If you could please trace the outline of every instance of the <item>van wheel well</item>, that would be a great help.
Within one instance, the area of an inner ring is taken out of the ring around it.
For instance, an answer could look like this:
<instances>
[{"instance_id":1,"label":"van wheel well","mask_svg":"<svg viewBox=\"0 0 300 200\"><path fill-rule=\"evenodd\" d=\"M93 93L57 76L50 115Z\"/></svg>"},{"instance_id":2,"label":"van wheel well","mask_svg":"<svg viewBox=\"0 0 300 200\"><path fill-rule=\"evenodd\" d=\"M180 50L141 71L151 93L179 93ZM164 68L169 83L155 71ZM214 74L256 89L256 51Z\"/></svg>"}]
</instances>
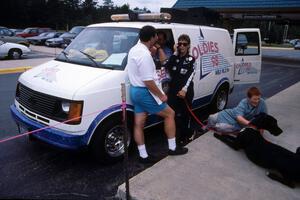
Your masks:
<instances>
[{"instance_id":1,"label":"van wheel well","mask_svg":"<svg viewBox=\"0 0 300 200\"><path fill-rule=\"evenodd\" d=\"M124 140L123 142L124 129L122 123L122 112L117 112L108 117L102 122L98 126L95 130L92 136L91 140L89 144L89 149L91 152L93 159L94 159L103 163L114 163L122 159L124 154ZM127 114L127 125L128 141L127 145L132 147L133 129L133 113L129 111Z\"/></svg>"},{"instance_id":2,"label":"van wheel well","mask_svg":"<svg viewBox=\"0 0 300 200\"><path fill-rule=\"evenodd\" d=\"M210 105L211 109L211 110L213 113L218 112L226 108L228 102L229 88L229 84L230 83L226 82L222 84L221 84L214 96L212 101Z\"/></svg>"}]
</instances>

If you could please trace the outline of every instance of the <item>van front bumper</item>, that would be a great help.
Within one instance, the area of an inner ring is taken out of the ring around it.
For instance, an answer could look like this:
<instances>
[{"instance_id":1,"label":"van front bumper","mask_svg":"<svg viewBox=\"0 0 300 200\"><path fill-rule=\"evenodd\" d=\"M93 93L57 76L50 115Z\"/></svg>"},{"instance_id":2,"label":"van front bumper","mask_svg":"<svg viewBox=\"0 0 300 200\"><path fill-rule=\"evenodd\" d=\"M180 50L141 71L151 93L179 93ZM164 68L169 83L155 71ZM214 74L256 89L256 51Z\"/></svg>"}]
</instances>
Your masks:
<instances>
[{"instance_id":1,"label":"van front bumper","mask_svg":"<svg viewBox=\"0 0 300 200\"><path fill-rule=\"evenodd\" d=\"M87 146L86 140L84 135L76 135L66 134L66 133L54 128L47 128L32 134L32 136L38 139L47 143L61 148L68 149L79 149L84 147ZM15 105L11 105L10 108L11 114L18 126L21 126L30 131L36 130L39 129L46 127L46 126L39 123L29 118L21 113L16 109Z\"/></svg>"}]
</instances>

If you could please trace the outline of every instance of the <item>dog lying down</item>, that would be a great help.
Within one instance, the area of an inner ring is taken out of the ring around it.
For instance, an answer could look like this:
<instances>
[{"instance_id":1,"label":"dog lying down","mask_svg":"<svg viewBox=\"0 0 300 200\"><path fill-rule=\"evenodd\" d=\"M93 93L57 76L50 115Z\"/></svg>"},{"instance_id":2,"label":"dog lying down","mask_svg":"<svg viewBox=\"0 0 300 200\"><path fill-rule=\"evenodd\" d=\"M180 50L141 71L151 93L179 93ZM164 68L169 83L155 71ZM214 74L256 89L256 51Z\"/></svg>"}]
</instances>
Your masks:
<instances>
[{"instance_id":1,"label":"dog lying down","mask_svg":"<svg viewBox=\"0 0 300 200\"><path fill-rule=\"evenodd\" d=\"M273 117L264 113L259 114L255 116L255 118L251 122L252 126L256 127L256 129L248 127L241 130L237 137L226 135L220 135L215 133L214 136L235 150L244 149L247 156L252 162L262 167L269 169L266 174L270 178L288 186L294 188L296 182L300 182L300 147L298 147L296 153L290 151L278 145L272 143L266 140L260 133L257 129L263 129L269 131L272 135L277 136L282 133L282 130L278 127L277 120Z\"/></svg>"}]
</instances>

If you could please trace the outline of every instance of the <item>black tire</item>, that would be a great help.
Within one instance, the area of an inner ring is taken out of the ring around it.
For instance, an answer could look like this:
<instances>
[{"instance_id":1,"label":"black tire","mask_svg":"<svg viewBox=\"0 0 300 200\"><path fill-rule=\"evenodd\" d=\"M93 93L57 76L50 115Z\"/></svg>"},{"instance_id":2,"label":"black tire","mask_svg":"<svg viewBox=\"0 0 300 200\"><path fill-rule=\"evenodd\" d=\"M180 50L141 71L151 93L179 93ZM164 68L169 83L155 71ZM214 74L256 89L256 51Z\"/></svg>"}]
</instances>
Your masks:
<instances>
[{"instance_id":1,"label":"black tire","mask_svg":"<svg viewBox=\"0 0 300 200\"><path fill-rule=\"evenodd\" d=\"M123 138L124 130L121 118L122 116L120 112L119 114L109 118L104 121L103 124L98 127L97 128L91 140L89 147L93 159L94 159L98 162L105 164L110 164L115 163L123 159L124 155L124 147ZM132 146L132 135L133 125L132 121L134 116L128 115L127 125L129 148ZM114 143L120 143L117 145L111 145ZM114 152L113 150L114 148L118 149ZM113 137L115 136L121 136L119 137Z\"/></svg>"},{"instance_id":2,"label":"black tire","mask_svg":"<svg viewBox=\"0 0 300 200\"><path fill-rule=\"evenodd\" d=\"M10 49L8 53L8 57L11 59L20 59L22 55L22 51L19 49Z\"/></svg>"},{"instance_id":3,"label":"black tire","mask_svg":"<svg viewBox=\"0 0 300 200\"><path fill-rule=\"evenodd\" d=\"M220 111L226 108L228 101L229 87L226 85L221 85L219 89L217 91L210 106L212 112L215 113Z\"/></svg>"}]
</instances>

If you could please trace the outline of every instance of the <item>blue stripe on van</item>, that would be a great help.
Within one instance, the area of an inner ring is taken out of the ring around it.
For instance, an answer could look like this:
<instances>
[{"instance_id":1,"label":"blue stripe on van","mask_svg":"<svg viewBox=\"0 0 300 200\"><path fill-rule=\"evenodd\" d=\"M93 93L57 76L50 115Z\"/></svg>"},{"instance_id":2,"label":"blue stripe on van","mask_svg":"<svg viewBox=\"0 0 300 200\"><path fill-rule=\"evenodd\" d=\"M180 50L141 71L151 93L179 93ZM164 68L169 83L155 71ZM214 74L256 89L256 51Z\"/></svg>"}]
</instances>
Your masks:
<instances>
[{"instance_id":1,"label":"blue stripe on van","mask_svg":"<svg viewBox=\"0 0 300 200\"><path fill-rule=\"evenodd\" d=\"M87 131L85 135L85 136L84 140L87 145L90 139L90 138L94 132L95 128L98 126L99 122L100 122L108 116L117 111L122 111L121 104L116 104L104 110L100 113L97 116L92 122ZM127 109L131 111L133 111L133 105L131 105L127 104Z\"/></svg>"}]
</instances>

